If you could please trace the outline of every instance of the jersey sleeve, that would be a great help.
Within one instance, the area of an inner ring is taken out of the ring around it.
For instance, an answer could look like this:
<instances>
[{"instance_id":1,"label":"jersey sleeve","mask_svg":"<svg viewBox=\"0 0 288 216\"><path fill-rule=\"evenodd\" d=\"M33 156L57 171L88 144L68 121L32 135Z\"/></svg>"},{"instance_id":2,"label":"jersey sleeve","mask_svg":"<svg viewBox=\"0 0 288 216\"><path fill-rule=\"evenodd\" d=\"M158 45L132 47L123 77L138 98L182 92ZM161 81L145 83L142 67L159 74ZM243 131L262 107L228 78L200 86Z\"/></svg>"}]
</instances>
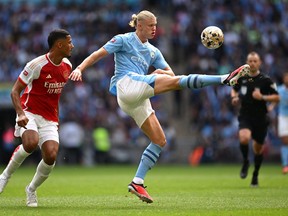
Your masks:
<instances>
[{"instance_id":1,"label":"jersey sleeve","mask_svg":"<svg viewBox=\"0 0 288 216\"><path fill-rule=\"evenodd\" d=\"M166 61L162 54L159 50L160 49L156 49L155 56L155 60L152 64L152 66L153 66L157 69L163 69L167 67L169 67L169 65Z\"/></svg>"},{"instance_id":2,"label":"jersey sleeve","mask_svg":"<svg viewBox=\"0 0 288 216\"><path fill-rule=\"evenodd\" d=\"M266 86L268 87L268 93L271 94L278 94L277 87L276 83L275 83L269 78L268 77L266 82L267 82Z\"/></svg>"},{"instance_id":3,"label":"jersey sleeve","mask_svg":"<svg viewBox=\"0 0 288 216\"><path fill-rule=\"evenodd\" d=\"M63 57L63 62L65 62L68 66L69 64L70 70L72 69L72 63L68 60L70 59L64 58ZM71 71L70 71L70 72L71 72Z\"/></svg>"},{"instance_id":4,"label":"jersey sleeve","mask_svg":"<svg viewBox=\"0 0 288 216\"><path fill-rule=\"evenodd\" d=\"M232 87L237 93L240 89L240 85L236 85Z\"/></svg>"},{"instance_id":5,"label":"jersey sleeve","mask_svg":"<svg viewBox=\"0 0 288 216\"><path fill-rule=\"evenodd\" d=\"M39 66L38 66L32 61L28 63L27 63L23 70L22 71L19 76L19 78L22 83L27 85L33 81L33 80L38 78L40 73L39 72Z\"/></svg>"},{"instance_id":6,"label":"jersey sleeve","mask_svg":"<svg viewBox=\"0 0 288 216\"><path fill-rule=\"evenodd\" d=\"M122 39L121 35L117 35L115 36L102 47L110 54L114 53L120 50L123 46L123 37Z\"/></svg>"}]
</instances>

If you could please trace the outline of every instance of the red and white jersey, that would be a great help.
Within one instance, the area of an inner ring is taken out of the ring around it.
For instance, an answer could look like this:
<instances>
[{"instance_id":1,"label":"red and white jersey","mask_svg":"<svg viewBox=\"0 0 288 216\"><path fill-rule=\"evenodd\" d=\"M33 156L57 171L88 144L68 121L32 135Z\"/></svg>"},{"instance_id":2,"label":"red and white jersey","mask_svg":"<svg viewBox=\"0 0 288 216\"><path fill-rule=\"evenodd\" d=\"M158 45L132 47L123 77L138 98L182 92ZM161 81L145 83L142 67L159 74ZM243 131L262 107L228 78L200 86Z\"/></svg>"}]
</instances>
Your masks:
<instances>
[{"instance_id":1,"label":"red and white jersey","mask_svg":"<svg viewBox=\"0 0 288 216\"><path fill-rule=\"evenodd\" d=\"M22 109L41 116L50 121L58 122L58 109L60 96L63 88L68 80L68 76L70 75L72 69L72 65L68 59L64 58L60 64L56 65L49 59L48 54L40 56L27 63L23 71L19 74L18 80L24 84L27 85L21 97L21 101Z\"/></svg>"}]
</instances>

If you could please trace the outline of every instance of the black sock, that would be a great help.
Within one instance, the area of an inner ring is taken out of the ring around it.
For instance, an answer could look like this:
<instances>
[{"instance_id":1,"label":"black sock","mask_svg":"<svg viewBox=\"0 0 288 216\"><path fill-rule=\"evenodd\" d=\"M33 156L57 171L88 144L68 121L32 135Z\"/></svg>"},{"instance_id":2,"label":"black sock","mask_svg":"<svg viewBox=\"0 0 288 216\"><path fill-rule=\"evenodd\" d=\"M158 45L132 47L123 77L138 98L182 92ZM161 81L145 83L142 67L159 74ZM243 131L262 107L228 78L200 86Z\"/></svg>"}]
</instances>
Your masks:
<instances>
[{"instance_id":1,"label":"black sock","mask_svg":"<svg viewBox=\"0 0 288 216\"><path fill-rule=\"evenodd\" d=\"M249 149L249 145L245 145L240 143L240 148L244 161L244 162L248 162L248 155Z\"/></svg>"},{"instance_id":2,"label":"black sock","mask_svg":"<svg viewBox=\"0 0 288 216\"><path fill-rule=\"evenodd\" d=\"M263 154L259 154L261 155L254 155L254 166L255 168L253 174L254 176L258 176L258 173L260 169L263 159Z\"/></svg>"}]
</instances>

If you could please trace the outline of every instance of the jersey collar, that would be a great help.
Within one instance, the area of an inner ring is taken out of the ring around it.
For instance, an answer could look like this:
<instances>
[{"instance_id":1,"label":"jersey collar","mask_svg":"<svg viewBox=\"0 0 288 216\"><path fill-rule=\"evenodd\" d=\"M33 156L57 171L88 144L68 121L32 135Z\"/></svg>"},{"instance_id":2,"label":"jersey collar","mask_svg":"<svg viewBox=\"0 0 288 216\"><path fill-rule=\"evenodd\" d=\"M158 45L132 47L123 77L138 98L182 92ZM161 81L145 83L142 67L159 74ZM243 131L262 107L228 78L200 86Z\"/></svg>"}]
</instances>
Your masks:
<instances>
[{"instance_id":1,"label":"jersey collar","mask_svg":"<svg viewBox=\"0 0 288 216\"><path fill-rule=\"evenodd\" d=\"M56 64L51 60L49 56L49 51L46 55L46 57L50 63L54 65L55 66L60 66L62 62L61 60L61 63L57 65L58 64Z\"/></svg>"},{"instance_id":2,"label":"jersey collar","mask_svg":"<svg viewBox=\"0 0 288 216\"><path fill-rule=\"evenodd\" d=\"M141 45L144 45L148 43L148 39L146 42L142 43L142 42L136 33L137 32L133 32L134 36Z\"/></svg>"}]
</instances>

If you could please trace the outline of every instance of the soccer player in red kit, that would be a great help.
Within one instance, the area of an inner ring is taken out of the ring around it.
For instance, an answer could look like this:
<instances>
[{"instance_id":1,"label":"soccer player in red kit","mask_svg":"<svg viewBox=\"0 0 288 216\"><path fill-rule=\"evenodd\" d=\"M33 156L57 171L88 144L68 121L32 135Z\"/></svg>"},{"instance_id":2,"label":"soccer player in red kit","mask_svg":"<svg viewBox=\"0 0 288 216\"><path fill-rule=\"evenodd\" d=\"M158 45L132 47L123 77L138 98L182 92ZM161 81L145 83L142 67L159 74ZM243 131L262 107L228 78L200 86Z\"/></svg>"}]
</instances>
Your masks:
<instances>
[{"instance_id":1,"label":"soccer player in red kit","mask_svg":"<svg viewBox=\"0 0 288 216\"><path fill-rule=\"evenodd\" d=\"M27 207L37 207L38 205L36 190L48 177L54 167L58 152L59 146L58 123L58 106L60 97L62 90L66 83L71 72L72 66L70 62L67 58L71 56L72 50L74 47L71 36L65 29L58 29L51 32L48 37L49 52L34 59L28 62L16 81L12 89L11 96L14 107L17 115L14 136L22 138L22 143L15 150L7 166L0 176L0 193L2 193L11 176L27 157L39 146L41 150L42 159L38 165L36 172L32 180L26 187L27 203Z\"/></svg>"}]
</instances>

